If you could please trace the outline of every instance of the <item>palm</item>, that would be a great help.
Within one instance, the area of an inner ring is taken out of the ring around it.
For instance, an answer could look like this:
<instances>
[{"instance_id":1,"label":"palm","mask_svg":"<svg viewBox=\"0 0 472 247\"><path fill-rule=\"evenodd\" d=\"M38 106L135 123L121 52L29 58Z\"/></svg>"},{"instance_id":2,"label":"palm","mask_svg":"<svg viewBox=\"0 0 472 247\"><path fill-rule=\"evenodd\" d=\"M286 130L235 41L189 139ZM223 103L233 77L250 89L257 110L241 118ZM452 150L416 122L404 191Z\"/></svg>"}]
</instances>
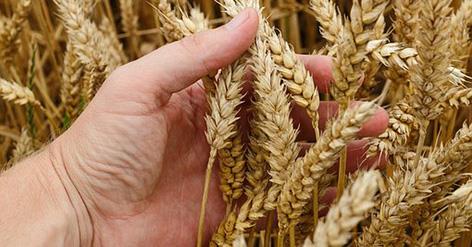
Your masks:
<instances>
[{"instance_id":1,"label":"palm","mask_svg":"<svg viewBox=\"0 0 472 247\"><path fill-rule=\"evenodd\" d=\"M152 95L136 91L132 94L117 84L113 86L114 90L106 90L110 83L106 83L90 106L77 121L73 128L80 128L84 131L74 138L79 146L92 146L100 149L78 149L84 151L75 156L88 158L70 162L72 172L77 168L94 178L78 182L87 184L92 191L85 192L87 199L92 201L92 209L99 219L96 226L101 227L134 234L126 234L127 241L143 245L166 241L162 236L168 236L169 244L175 244L175 238L182 242L182 246L194 243L200 205L205 168L208 156L208 148L204 133L205 96L200 86L196 84L181 92L173 95L167 103L158 109L148 102L154 102ZM215 178L211 193L211 200L208 206L212 213L207 221L213 229L225 210ZM94 229L98 232L108 232L103 229ZM109 235L96 237L108 239ZM108 104L102 104L101 100L106 100ZM180 238L175 234L186 234ZM106 169L96 169L106 165ZM88 121L93 118L93 125Z\"/></svg>"}]
</instances>

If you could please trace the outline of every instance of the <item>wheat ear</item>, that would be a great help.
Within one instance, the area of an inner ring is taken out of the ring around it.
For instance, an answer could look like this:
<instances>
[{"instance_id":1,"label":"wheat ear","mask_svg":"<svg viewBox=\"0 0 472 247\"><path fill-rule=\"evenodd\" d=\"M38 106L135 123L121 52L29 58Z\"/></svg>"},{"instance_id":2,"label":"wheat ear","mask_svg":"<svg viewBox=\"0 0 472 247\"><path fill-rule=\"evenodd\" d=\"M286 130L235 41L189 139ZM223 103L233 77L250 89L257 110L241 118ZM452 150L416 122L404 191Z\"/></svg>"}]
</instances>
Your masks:
<instances>
[{"instance_id":1,"label":"wheat ear","mask_svg":"<svg viewBox=\"0 0 472 247\"><path fill-rule=\"evenodd\" d=\"M269 138L262 144L262 148L266 151L266 155L265 159L270 167L269 173L271 177L272 184L269 191L265 206L266 210L271 210L275 209L277 200L282 186L285 182L287 178L287 168L294 162L298 155L299 149L295 141L298 131L294 128L290 115L290 104L283 85L275 70L275 65L261 36L257 36L255 44L250 50L252 57L252 70L255 75L254 85L255 103L255 108L259 119L259 125L255 126Z\"/></svg>"},{"instance_id":2,"label":"wheat ear","mask_svg":"<svg viewBox=\"0 0 472 247\"><path fill-rule=\"evenodd\" d=\"M182 16L183 17L179 18L175 9L173 9L171 4L166 0L161 0L157 7L157 11L161 22L163 26L162 30L168 42L176 41L201 31L208 29L208 23L202 15L201 13L196 13L197 9L190 13L193 15L190 17L182 10Z\"/></svg>"},{"instance_id":3,"label":"wheat ear","mask_svg":"<svg viewBox=\"0 0 472 247\"><path fill-rule=\"evenodd\" d=\"M334 49L338 49L333 74L336 80L332 85L331 92L336 99L345 105L354 95L362 83L361 79L362 75L359 71L364 72L364 80L369 84L378 69L378 62L366 60L366 45L370 39L383 39L387 36L384 34L385 22L383 17L383 13L389 1L362 1L362 4L357 0L353 2L350 14L350 21L346 20L343 24L339 15L333 2L328 0L312 0L311 5L323 29L337 32L326 35Z\"/></svg>"},{"instance_id":4,"label":"wheat ear","mask_svg":"<svg viewBox=\"0 0 472 247\"><path fill-rule=\"evenodd\" d=\"M453 185L462 178L460 174L464 172L469 165L472 158L472 125L468 125L464 123L462 128L458 130L454 138L444 146L434 151L432 155L436 162L438 164L445 167L445 176L436 178L435 182L439 185L435 186L438 188L434 198L443 198Z\"/></svg>"},{"instance_id":5,"label":"wheat ear","mask_svg":"<svg viewBox=\"0 0 472 247\"><path fill-rule=\"evenodd\" d=\"M469 180L468 182L457 189L449 196L443 199L450 204L445 206L445 210L439 211L441 213L434 218L436 218L431 224L431 228L427 230L419 240L419 243L424 245L427 243L437 246L450 246L452 241L460 238L462 232L470 231L470 224L472 221L472 182Z\"/></svg>"},{"instance_id":6,"label":"wheat ear","mask_svg":"<svg viewBox=\"0 0 472 247\"><path fill-rule=\"evenodd\" d=\"M328 41L328 46L333 46L342 30L344 29L342 16L339 12L339 10L334 2L329 0L311 0L310 5L311 9L315 12L317 20L320 24L320 30L323 37L325 39Z\"/></svg>"},{"instance_id":7,"label":"wheat ear","mask_svg":"<svg viewBox=\"0 0 472 247\"><path fill-rule=\"evenodd\" d=\"M223 70L216 86L215 94L208 97L210 112L205 118L207 127L206 134L207 141L210 146L210 154L207 166L199 220L197 246L201 246L203 238L204 223L205 217L206 205L208 198L208 192L212 169L216 158L217 152L222 149L231 145L231 139L235 137L238 133L237 122L238 118L237 115L238 111L237 108L242 102L242 87L243 83L241 79L243 78L245 65L239 60Z\"/></svg>"},{"instance_id":8,"label":"wheat ear","mask_svg":"<svg viewBox=\"0 0 472 247\"><path fill-rule=\"evenodd\" d=\"M101 39L101 43L106 49L104 53L104 58L108 63L107 70L111 72L121 65L127 63L129 59L124 52L122 45L114 28L111 22L106 17L102 19L99 27Z\"/></svg>"},{"instance_id":9,"label":"wheat ear","mask_svg":"<svg viewBox=\"0 0 472 247\"><path fill-rule=\"evenodd\" d=\"M4 79L0 78L0 96L5 100L13 103L19 105L24 105L29 103L31 104L40 106L41 105L39 101L35 98L34 94L30 89L19 84L14 82L10 82Z\"/></svg>"},{"instance_id":10,"label":"wheat ear","mask_svg":"<svg viewBox=\"0 0 472 247\"><path fill-rule=\"evenodd\" d=\"M315 242L313 243L309 238L305 242L304 247L314 247L321 246L326 247L337 246L341 247L346 245L352 236L352 229L362 220L366 217L366 213L375 205L374 197L378 189L377 181L380 179L380 173L375 171L370 171L359 175L349 187L344 192L337 203L331 206L324 222L320 222L315 231L313 238Z\"/></svg>"},{"instance_id":11,"label":"wheat ear","mask_svg":"<svg viewBox=\"0 0 472 247\"><path fill-rule=\"evenodd\" d=\"M138 38L137 34L138 30L138 17L135 8L136 6L134 5L132 0L120 0L121 23L130 43L130 48L131 46L134 56L132 57L138 57L140 54L138 44Z\"/></svg>"},{"instance_id":12,"label":"wheat ear","mask_svg":"<svg viewBox=\"0 0 472 247\"><path fill-rule=\"evenodd\" d=\"M419 206L425 203L425 199L432 195L432 189L435 185L432 180L444 174L444 167L440 166L432 158L421 158L418 163L412 158L407 160L405 165L394 171L392 177L387 178L387 186L388 190L382 195L380 203L371 214L371 220L369 225L363 229L363 232L357 240L357 246L373 246L384 245L389 246L400 240L405 241L403 238L410 219Z\"/></svg>"},{"instance_id":13,"label":"wheat ear","mask_svg":"<svg viewBox=\"0 0 472 247\"><path fill-rule=\"evenodd\" d=\"M54 1L58 8L60 17L64 25L70 41L78 59L84 66L85 87L83 91L84 99L89 102L98 88L101 86L106 77L106 61L103 60L103 47L100 41L100 36L95 34L100 33L100 32L95 24L90 19L86 18L83 3L76 0L66 0L62 1L56 0Z\"/></svg>"},{"instance_id":14,"label":"wheat ear","mask_svg":"<svg viewBox=\"0 0 472 247\"><path fill-rule=\"evenodd\" d=\"M280 194L278 210L279 220L279 227L282 231L287 229L290 224L296 224L298 218L303 212L305 205L311 201L314 184L327 174L327 170L333 165L339 156L341 151L347 143L355 138L362 124L375 112L376 108L373 103L363 103L357 107L347 110L334 121L330 123L318 142L309 149L306 154L295 163L290 170L290 175L288 180L284 185Z\"/></svg>"},{"instance_id":15,"label":"wheat ear","mask_svg":"<svg viewBox=\"0 0 472 247\"><path fill-rule=\"evenodd\" d=\"M450 33L448 17L451 11L449 5L450 1L446 0L433 0L431 1L421 1L420 8L419 18L416 48L418 52L418 64L410 69L410 77L412 84L416 90L415 104L413 105L417 110L421 118L429 120L436 118L442 111L443 106L440 101L442 93L442 87L448 83L448 69L450 62L450 54L448 51L450 43L449 36Z\"/></svg>"},{"instance_id":16,"label":"wheat ear","mask_svg":"<svg viewBox=\"0 0 472 247\"><path fill-rule=\"evenodd\" d=\"M73 51L72 45L68 42L66 46L63 69L62 74L62 79L61 90L60 95L66 117L73 121L79 114L80 112L80 100L81 78L83 71L83 67Z\"/></svg>"},{"instance_id":17,"label":"wheat ear","mask_svg":"<svg viewBox=\"0 0 472 247\"><path fill-rule=\"evenodd\" d=\"M418 53L415 48L407 47L401 43L390 43L385 39L382 40L372 40L367 43L366 48L366 55L370 55L375 60L381 63L388 68L392 68L396 70L395 73L399 73L403 76L403 72L406 72L410 67L418 65ZM462 84L471 78L462 72L463 65L453 63L448 66L447 71L448 78L450 82L456 85ZM466 40L460 45L466 45ZM387 74L392 72L388 69ZM453 67L457 65L462 67Z\"/></svg>"},{"instance_id":18,"label":"wheat ear","mask_svg":"<svg viewBox=\"0 0 472 247\"><path fill-rule=\"evenodd\" d=\"M24 158L32 154L35 150L35 148L33 144L33 140L30 135L29 131L25 128L24 128L21 133L19 140L16 142L15 147L13 151L12 156L8 162L2 167L2 171L10 168Z\"/></svg>"},{"instance_id":19,"label":"wheat ear","mask_svg":"<svg viewBox=\"0 0 472 247\"><path fill-rule=\"evenodd\" d=\"M469 27L471 23L470 16L472 16L472 0L466 0L462 2L460 7L451 17L451 30L455 30L451 32L451 50L453 51L453 55L454 59L451 61L454 66L462 70L466 70L467 62L469 56L468 52L470 48L470 44Z\"/></svg>"},{"instance_id":20,"label":"wheat ear","mask_svg":"<svg viewBox=\"0 0 472 247\"><path fill-rule=\"evenodd\" d=\"M435 216L443 211L444 202L451 203L447 196L457 182L463 178L461 175L468 166L472 157L472 137L471 126L465 125L457 132L455 137L444 146L440 146L431 153L430 157L438 167L441 167L443 175L439 176L431 176L429 179L430 183L434 185L431 189L430 195L426 201L415 209L418 213L410 221L419 223L412 224L412 229L410 234L415 241L424 241L419 239L424 239L426 234L435 228ZM428 168L433 168L436 166L431 166Z\"/></svg>"},{"instance_id":21,"label":"wheat ear","mask_svg":"<svg viewBox=\"0 0 472 247\"><path fill-rule=\"evenodd\" d=\"M28 14L31 8L32 0L22 0L18 2L12 17L5 22L2 28L0 28L0 55L2 58L2 62L6 64L10 64L14 54L15 49L17 49L18 45L18 40L20 32L21 32L23 23L27 20Z\"/></svg>"},{"instance_id":22,"label":"wheat ear","mask_svg":"<svg viewBox=\"0 0 472 247\"><path fill-rule=\"evenodd\" d=\"M319 136L318 123L319 118L318 114L319 100L319 95L312 77L305 67L302 61L297 56L290 44L287 42L271 28L267 20L260 18L259 27L259 32L267 40L272 56L273 60L277 66L277 69L291 96L295 103L306 109L307 112L312 121L312 123L316 136ZM239 12L246 8L254 8L262 12L258 2L253 0L246 1L236 0L225 0L224 3L225 9L228 14L235 17Z\"/></svg>"},{"instance_id":23,"label":"wheat ear","mask_svg":"<svg viewBox=\"0 0 472 247\"><path fill-rule=\"evenodd\" d=\"M393 1L392 5L394 9L395 18L393 20L393 27L394 27L392 35L394 43L402 44L406 47L413 47L416 39L415 34L416 26L418 22L418 15L419 1L411 0L401 0L397 1ZM409 77L407 71L400 68L396 66L388 66L384 72L387 79L391 81L393 86L401 90L407 86L409 82ZM399 90L392 90L393 93ZM391 65L395 65L395 63L391 63Z\"/></svg>"},{"instance_id":24,"label":"wheat ear","mask_svg":"<svg viewBox=\"0 0 472 247\"><path fill-rule=\"evenodd\" d=\"M419 120L415 111L408 102L411 101L407 98L399 102L388 110L389 116L389 120L387 129L378 137L373 139L370 144L368 152L368 156L372 156L378 153L393 154L395 151L395 147L402 145L406 143L411 132L412 131L419 128Z\"/></svg>"},{"instance_id":25,"label":"wheat ear","mask_svg":"<svg viewBox=\"0 0 472 247\"><path fill-rule=\"evenodd\" d=\"M244 175L246 167L244 156L245 156L245 149L242 143L242 137L236 125L238 109L237 108L242 102L243 97L242 92L244 71L246 67L242 61L235 62L230 71L223 72L216 88L216 95L209 98L210 108L211 112L215 111L211 118L207 118L207 126L218 129L222 129L213 134L219 135L223 134L224 141L224 145L217 145L217 153L220 160L220 188L223 193L223 199L227 202L230 208L233 201L238 199L242 194L242 188L244 180ZM229 124L227 128L223 130L225 124Z\"/></svg>"}]
</instances>

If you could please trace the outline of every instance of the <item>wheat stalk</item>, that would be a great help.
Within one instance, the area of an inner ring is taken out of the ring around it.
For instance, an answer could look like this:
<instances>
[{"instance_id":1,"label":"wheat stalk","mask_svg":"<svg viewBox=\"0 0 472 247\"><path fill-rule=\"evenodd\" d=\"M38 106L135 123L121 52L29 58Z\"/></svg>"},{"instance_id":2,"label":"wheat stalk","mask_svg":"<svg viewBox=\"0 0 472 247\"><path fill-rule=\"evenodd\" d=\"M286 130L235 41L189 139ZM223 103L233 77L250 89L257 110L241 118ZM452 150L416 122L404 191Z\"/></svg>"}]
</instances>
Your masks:
<instances>
[{"instance_id":1,"label":"wheat stalk","mask_svg":"<svg viewBox=\"0 0 472 247\"><path fill-rule=\"evenodd\" d=\"M366 213L375 205L374 198L378 188L377 182L380 178L380 173L373 171L369 171L359 175L354 181L344 192L340 199L330 209L324 221L325 222L320 222L315 231L313 238L315 242L313 242L309 239L306 240L303 246L306 247L314 247L321 246L326 247L333 246L345 246L349 241L352 236L352 229L362 220L366 217Z\"/></svg>"}]
</instances>

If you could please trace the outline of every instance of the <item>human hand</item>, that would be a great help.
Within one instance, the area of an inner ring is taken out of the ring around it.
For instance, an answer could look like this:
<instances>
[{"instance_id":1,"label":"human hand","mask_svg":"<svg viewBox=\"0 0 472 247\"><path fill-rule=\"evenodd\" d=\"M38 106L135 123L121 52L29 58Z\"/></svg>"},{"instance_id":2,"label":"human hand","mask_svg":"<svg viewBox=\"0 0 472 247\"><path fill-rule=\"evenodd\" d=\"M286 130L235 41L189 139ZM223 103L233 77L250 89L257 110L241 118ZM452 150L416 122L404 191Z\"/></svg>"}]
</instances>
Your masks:
<instances>
[{"instance_id":1,"label":"human hand","mask_svg":"<svg viewBox=\"0 0 472 247\"><path fill-rule=\"evenodd\" d=\"M199 78L231 63L245 52L254 39L257 27L258 18L255 10L246 10L228 25L190 37L163 47L144 57L119 68L108 78L93 100L69 130L55 140L46 150L53 166L45 166L45 169L53 169L58 176L50 178L61 182L78 219L81 245L139 246L161 245L166 246L190 246L195 243L203 184L209 149L204 133L205 129L204 116L207 110L204 91L200 83L195 83ZM207 229L215 229L225 212L225 207L218 188L218 179L213 177L207 207ZM304 61L323 89L331 78L329 57L301 56ZM387 123L386 112L380 110L361 130L360 136L373 136L383 132ZM300 139L313 140L310 121L302 110L295 108L293 114L294 122L300 125ZM350 146L348 167L357 168L362 157L364 143L354 143ZM322 102L320 107L321 125L336 112L334 103ZM368 161L365 165L371 165L374 161Z\"/></svg>"}]
</instances>

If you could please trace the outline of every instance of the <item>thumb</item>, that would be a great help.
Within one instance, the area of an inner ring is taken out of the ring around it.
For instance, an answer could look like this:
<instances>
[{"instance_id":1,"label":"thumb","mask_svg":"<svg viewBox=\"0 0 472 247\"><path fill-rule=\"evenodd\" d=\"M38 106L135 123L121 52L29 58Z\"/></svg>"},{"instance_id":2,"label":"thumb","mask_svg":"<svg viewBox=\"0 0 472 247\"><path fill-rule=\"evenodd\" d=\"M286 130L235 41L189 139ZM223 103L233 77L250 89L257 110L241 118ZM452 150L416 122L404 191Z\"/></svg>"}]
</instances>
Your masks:
<instances>
[{"instance_id":1,"label":"thumb","mask_svg":"<svg viewBox=\"0 0 472 247\"><path fill-rule=\"evenodd\" d=\"M167 102L172 94L184 89L199 79L210 73L231 63L239 57L247 50L254 40L258 25L258 12L254 9L246 9L237 16L230 22L225 25L215 29L199 33L162 47L143 57L120 68L118 73L121 78L129 76L134 78L133 86L157 94L161 103Z\"/></svg>"}]
</instances>

